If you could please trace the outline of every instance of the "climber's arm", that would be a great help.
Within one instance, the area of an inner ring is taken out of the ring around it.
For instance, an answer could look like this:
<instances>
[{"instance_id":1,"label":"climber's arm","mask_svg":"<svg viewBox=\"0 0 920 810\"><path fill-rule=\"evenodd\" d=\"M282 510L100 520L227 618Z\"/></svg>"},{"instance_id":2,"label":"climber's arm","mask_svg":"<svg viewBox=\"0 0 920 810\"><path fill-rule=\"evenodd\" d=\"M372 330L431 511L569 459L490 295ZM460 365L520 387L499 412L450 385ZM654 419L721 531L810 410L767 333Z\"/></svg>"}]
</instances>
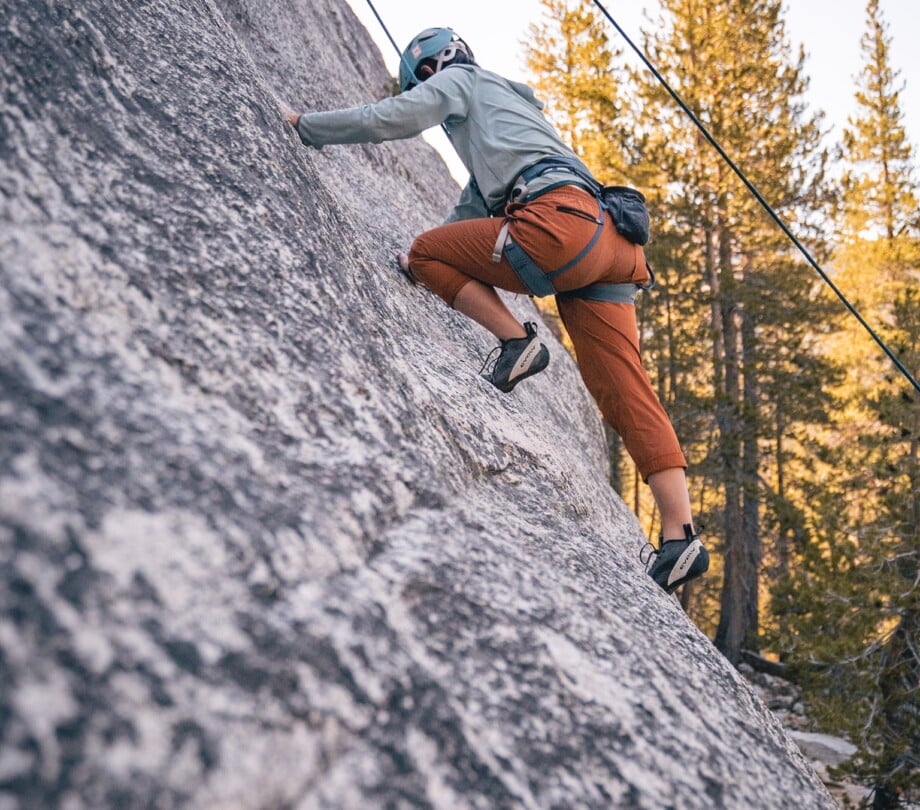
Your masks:
<instances>
[{"instance_id":1,"label":"climber's arm","mask_svg":"<svg viewBox=\"0 0 920 810\"><path fill-rule=\"evenodd\" d=\"M407 92L375 103L353 108L323 112L297 114L282 106L282 111L306 145L318 147L335 143L379 143L383 141L412 137L451 118L463 118L467 115L473 79L470 71L449 69L441 72Z\"/></svg>"}]
</instances>

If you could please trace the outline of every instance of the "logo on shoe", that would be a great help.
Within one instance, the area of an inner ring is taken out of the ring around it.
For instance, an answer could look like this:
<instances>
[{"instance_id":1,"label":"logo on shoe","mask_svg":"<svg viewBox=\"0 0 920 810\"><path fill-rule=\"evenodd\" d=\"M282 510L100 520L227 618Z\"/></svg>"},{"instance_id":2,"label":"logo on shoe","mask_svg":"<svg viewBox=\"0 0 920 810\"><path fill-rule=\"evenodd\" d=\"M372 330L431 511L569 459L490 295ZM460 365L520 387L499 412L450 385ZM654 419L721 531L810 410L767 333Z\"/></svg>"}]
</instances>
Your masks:
<instances>
[{"instance_id":1,"label":"logo on shoe","mask_svg":"<svg viewBox=\"0 0 920 810\"><path fill-rule=\"evenodd\" d=\"M702 543L698 539L693 541L681 555L674 566L669 576L668 581L669 586L684 577L691 567L700 553Z\"/></svg>"},{"instance_id":2,"label":"logo on shoe","mask_svg":"<svg viewBox=\"0 0 920 810\"><path fill-rule=\"evenodd\" d=\"M534 360L540 349L540 344L535 337L520 356L512 368L508 378L509 382L513 380L527 371Z\"/></svg>"}]
</instances>

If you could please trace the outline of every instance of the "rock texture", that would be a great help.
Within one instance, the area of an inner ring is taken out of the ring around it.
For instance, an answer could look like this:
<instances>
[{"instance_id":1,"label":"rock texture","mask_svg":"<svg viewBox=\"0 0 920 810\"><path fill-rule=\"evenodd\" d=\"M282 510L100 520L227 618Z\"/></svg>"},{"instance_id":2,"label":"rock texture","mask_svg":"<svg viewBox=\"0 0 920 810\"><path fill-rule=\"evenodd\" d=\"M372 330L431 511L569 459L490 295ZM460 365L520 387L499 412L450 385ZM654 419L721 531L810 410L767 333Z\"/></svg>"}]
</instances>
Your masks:
<instances>
[{"instance_id":1,"label":"rock texture","mask_svg":"<svg viewBox=\"0 0 920 810\"><path fill-rule=\"evenodd\" d=\"M437 156L422 142L307 151L279 118L276 100L315 109L356 103L388 93L391 80L363 30L340 0L11 0L0 6L0 465L0 809L17 808L683 808L833 807L822 786L759 700L671 601L652 587L637 563L639 526L606 486L602 429L571 362L554 342L551 370L504 397L476 376L491 339L396 273L391 255L443 216L457 191ZM519 315L535 316L528 299L512 302Z\"/></svg>"}]
</instances>

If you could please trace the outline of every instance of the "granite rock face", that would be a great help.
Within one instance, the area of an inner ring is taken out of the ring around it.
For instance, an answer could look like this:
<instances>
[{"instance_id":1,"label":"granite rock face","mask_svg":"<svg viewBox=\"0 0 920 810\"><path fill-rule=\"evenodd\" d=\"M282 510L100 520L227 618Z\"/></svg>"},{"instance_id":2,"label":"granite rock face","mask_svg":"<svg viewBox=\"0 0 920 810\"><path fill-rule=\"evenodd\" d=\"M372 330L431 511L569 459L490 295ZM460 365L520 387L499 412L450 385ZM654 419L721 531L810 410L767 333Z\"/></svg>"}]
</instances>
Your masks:
<instances>
[{"instance_id":1,"label":"granite rock face","mask_svg":"<svg viewBox=\"0 0 920 810\"><path fill-rule=\"evenodd\" d=\"M774 720L709 643L640 570L638 525L606 484L602 427L572 363L554 341L550 369L505 397L476 376L492 339L397 274L391 256L443 216L458 191L439 159L422 141L308 151L281 120L277 99L308 109L357 104L389 93L390 79L364 31L341 0L13 0L0 5L0 680L0 808L38 808L718 808L833 807L832 801ZM520 316L535 316L530 301L511 301Z\"/></svg>"}]
</instances>

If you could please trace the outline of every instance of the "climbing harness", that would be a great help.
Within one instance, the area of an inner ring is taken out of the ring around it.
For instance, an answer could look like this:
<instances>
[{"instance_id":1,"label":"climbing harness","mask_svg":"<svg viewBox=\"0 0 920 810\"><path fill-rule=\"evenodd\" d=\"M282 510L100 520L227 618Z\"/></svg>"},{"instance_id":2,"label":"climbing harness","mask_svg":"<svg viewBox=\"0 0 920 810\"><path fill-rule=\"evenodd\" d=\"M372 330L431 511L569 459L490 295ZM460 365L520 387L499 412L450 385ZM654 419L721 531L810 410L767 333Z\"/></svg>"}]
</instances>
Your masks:
<instances>
[{"instance_id":1,"label":"climbing harness","mask_svg":"<svg viewBox=\"0 0 920 810\"><path fill-rule=\"evenodd\" d=\"M542 160L524 170L512 184L507 199L508 203L528 203L548 192L564 185L576 185L594 196L598 206L598 218L581 210L565 206L557 206L557 210L587 219L598 226L587 245L572 259L560 268L550 271L540 268L532 258L509 234L510 219L506 219L499 233L492 255L492 262L499 263L504 255L521 282L534 296L541 297L558 294L564 298L579 298L585 300L634 304L639 289L650 290L654 285L654 273L649 284L640 286L633 283L597 283L563 293L557 293L552 281L580 263L593 249L601 236L608 212L619 233L635 244L644 245L649 239L649 215L642 195L634 189L621 186L603 186L594 178L579 159L565 156L553 156ZM558 180L532 193L528 193L528 186L533 180L553 172L563 174ZM504 202L499 208L504 209Z\"/></svg>"},{"instance_id":2,"label":"climbing harness","mask_svg":"<svg viewBox=\"0 0 920 810\"><path fill-rule=\"evenodd\" d=\"M636 46L599 0L592 0L626 42L639 57L672 98L690 118L706 139L711 144L748 189L759 203L844 305L848 311L852 314L910 383L916 391L920 392L920 384L901 361L855 308L765 199L757 188L729 156L705 126L664 78L641 49Z\"/></svg>"}]
</instances>

